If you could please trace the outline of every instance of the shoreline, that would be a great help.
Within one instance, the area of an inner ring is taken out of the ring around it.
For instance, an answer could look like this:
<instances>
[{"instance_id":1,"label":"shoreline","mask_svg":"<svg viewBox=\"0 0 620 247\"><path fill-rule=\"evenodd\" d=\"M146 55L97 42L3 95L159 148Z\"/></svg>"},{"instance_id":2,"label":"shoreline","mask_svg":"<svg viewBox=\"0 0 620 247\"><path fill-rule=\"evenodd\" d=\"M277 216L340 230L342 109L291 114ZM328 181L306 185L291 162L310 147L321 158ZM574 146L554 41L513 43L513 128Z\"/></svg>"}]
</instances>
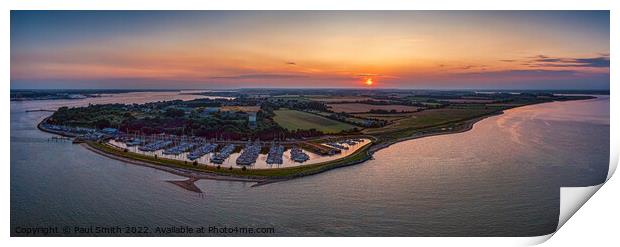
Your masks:
<instances>
[{"instance_id":1,"label":"shoreline","mask_svg":"<svg viewBox=\"0 0 620 247\"><path fill-rule=\"evenodd\" d=\"M195 171L187 169L160 165L150 163L133 159L123 157L111 154L100 150L91 146L86 143L79 144L92 152L93 152L108 158L116 160L135 165L152 168L170 173L179 176L192 179L202 179L223 180L227 181L250 182L254 182L259 183L266 182L265 179L252 178L246 177L238 177L230 175L222 175L200 171Z\"/></svg>"},{"instance_id":2,"label":"shoreline","mask_svg":"<svg viewBox=\"0 0 620 247\"><path fill-rule=\"evenodd\" d=\"M153 168L190 179L206 179L232 181L247 182L252 182L257 183L251 186L253 187L321 173L329 170L361 163L370 159L371 157L367 152L371 144L368 144L350 155L333 161L302 166L284 168L245 170L239 168L235 168L231 170L225 169L220 170L210 166L200 167L192 167L187 163L181 163L181 161L162 158L151 158L153 157L137 154L128 154L119 150L109 151L112 149L119 149L110 145L93 142L85 142L80 144L87 149L103 156L130 164ZM273 172L280 172L285 171L285 175L268 175ZM362 159L349 161L350 158L355 158L360 155L363 155ZM132 155L136 157L125 157Z\"/></svg>"},{"instance_id":3,"label":"shoreline","mask_svg":"<svg viewBox=\"0 0 620 247\"><path fill-rule=\"evenodd\" d=\"M87 142L80 145L93 152L109 158L130 164L152 168L186 178L195 181L201 179L205 179L256 183L252 187L308 176L314 175L338 168L360 164L365 162L373 158L373 154L378 151L400 142L434 136L462 133L472 130L476 123L490 117L503 115L506 109L485 115L462 121L453 123L447 123L442 125L431 127L426 132L419 130L423 133L415 133L412 135L380 143L372 142L361 148L348 156L332 161L289 168L275 168L270 171L281 171L285 174L270 175L266 173L270 169L248 170L251 174L241 174L239 168L229 171L207 170L212 168L195 169L191 167L183 167L165 159L153 160L146 156L140 157L141 161L134 157L127 157L117 149L115 152L103 149L111 149L96 146L108 146L104 144L95 144ZM42 125L49 117L47 117L37 124L37 128L42 131L67 137L76 137L76 135L44 128ZM181 187L190 191L196 191L180 185L183 180L171 183ZM528 104L508 109L513 109L536 104ZM448 130L444 128L453 128Z\"/></svg>"},{"instance_id":4,"label":"shoreline","mask_svg":"<svg viewBox=\"0 0 620 247\"><path fill-rule=\"evenodd\" d=\"M49 117L46 117L38 123L36 127L41 131L44 132L59 135L65 137L69 137L73 138L78 136L77 135L65 132L48 129L42 126L42 124L48 120L51 116L47 116Z\"/></svg>"},{"instance_id":5,"label":"shoreline","mask_svg":"<svg viewBox=\"0 0 620 247\"><path fill-rule=\"evenodd\" d=\"M483 116L478 117L460 122L463 127L459 126L461 128L444 131L434 132L418 134L414 134L410 136L397 139L396 140L383 143L372 146L369 151L370 155L374 154L376 152L393 145L401 142L429 137L443 135L463 133L473 129L473 126L478 122L490 117L497 116L504 114L504 111L501 111Z\"/></svg>"},{"instance_id":6,"label":"shoreline","mask_svg":"<svg viewBox=\"0 0 620 247\"><path fill-rule=\"evenodd\" d=\"M340 159L345 159L362 153L366 153L362 159L336 164L338 160L328 161L335 164L324 164L320 163L298 167L303 168L315 166L318 169L311 169L286 176L278 177L260 177L244 175L226 174L220 174L203 170L195 170L183 167L176 167L172 164L168 166L121 156L103 150L88 143L80 143L81 146L95 153L111 159L134 165L151 168L166 172L189 179L194 181L204 179L225 181L248 182L255 183L252 187L259 186L322 173L334 169L361 164L373 158L372 155L378 151L400 142L428 137L442 135L461 133L471 130L476 123L486 118L503 114L503 111L460 122L464 126L450 130L418 134L379 144L370 143L366 146L361 148L356 152ZM36 127L43 132L69 137L76 137L76 135L59 131L51 130L43 127L42 124L50 117L46 117ZM190 191L198 192L180 185L179 183L186 180L174 180L169 182ZM285 168L275 168L279 170Z\"/></svg>"}]
</instances>

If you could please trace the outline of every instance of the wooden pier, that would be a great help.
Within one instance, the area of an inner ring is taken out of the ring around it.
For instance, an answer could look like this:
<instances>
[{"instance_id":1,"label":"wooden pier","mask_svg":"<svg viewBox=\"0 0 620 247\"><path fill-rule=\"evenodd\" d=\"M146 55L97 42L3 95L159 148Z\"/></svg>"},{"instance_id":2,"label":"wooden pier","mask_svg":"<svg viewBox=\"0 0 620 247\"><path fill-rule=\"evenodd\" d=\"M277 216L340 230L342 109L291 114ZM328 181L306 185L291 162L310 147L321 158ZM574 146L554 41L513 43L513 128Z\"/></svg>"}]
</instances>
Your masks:
<instances>
[{"instance_id":1,"label":"wooden pier","mask_svg":"<svg viewBox=\"0 0 620 247\"><path fill-rule=\"evenodd\" d=\"M33 110L27 110L24 112L55 112L55 110L40 109L37 109Z\"/></svg>"},{"instance_id":2,"label":"wooden pier","mask_svg":"<svg viewBox=\"0 0 620 247\"><path fill-rule=\"evenodd\" d=\"M54 136L47 139L48 142L65 142L72 141L72 139L68 137L58 136Z\"/></svg>"}]
</instances>

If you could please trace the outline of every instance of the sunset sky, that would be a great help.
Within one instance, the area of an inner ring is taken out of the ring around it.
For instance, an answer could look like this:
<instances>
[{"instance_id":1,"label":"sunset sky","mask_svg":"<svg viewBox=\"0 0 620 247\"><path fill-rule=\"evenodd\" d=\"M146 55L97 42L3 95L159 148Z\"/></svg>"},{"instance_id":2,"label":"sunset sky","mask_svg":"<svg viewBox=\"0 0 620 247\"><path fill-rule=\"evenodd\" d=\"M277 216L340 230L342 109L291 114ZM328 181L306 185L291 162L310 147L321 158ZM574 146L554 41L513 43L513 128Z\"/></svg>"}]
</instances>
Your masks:
<instances>
[{"instance_id":1,"label":"sunset sky","mask_svg":"<svg viewBox=\"0 0 620 247\"><path fill-rule=\"evenodd\" d=\"M424 88L435 89L609 89L609 53L610 28L609 11L322 11L11 11L11 88L188 88L293 87ZM370 78L372 85L366 83Z\"/></svg>"}]
</instances>

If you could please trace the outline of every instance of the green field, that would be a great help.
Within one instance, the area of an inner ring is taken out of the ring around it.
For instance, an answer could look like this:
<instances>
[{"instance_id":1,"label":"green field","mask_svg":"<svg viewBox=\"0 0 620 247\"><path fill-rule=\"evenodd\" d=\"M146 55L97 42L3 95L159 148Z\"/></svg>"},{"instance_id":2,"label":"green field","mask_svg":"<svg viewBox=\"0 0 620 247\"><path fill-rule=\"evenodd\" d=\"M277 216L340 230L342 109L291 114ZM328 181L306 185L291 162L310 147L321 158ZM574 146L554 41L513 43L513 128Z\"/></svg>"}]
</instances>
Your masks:
<instances>
[{"instance_id":1,"label":"green field","mask_svg":"<svg viewBox=\"0 0 620 247\"><path fill-rule=\"evenodd\" d=\"M286 129L290 130L305 129L303 130L311 129L315 129L322 132L327 133L337 133L346 130L351 129L356 127L350 124L330 119L314 114L294 110L284 109L274 111L275 115L274 119L276 123Z\"/></svg>"},{"instance_id":2,"label":"green field","mask_svg":"<svg viewBox=\"0 0 620 247\"><path fill-rule=\"evenodd\" d=\"M353 114L354 116L362 118L367 118L383 120L388 121L393 121L402 119L410 117L416 113L391 113L387 114L367 113L356 113L358 114Z\"/></svg>"},{"instance_id":3,"label":"green field","mask_svg":"<svg viewBox=\"0 0 620 247\"><path fill-rule=\"evenodd\" d=\"M411 116L403 119L398 120L391 124L381 128L371 129L365 130L364 133L374 135L380 135L386 133L397 132L405 130L421 129L426 128L443 125L444 124L453 123L482 116L505 109L501 107L471 106L472 107L447 108L427 110L411 114Z\"/></svg>"}]
</instances>

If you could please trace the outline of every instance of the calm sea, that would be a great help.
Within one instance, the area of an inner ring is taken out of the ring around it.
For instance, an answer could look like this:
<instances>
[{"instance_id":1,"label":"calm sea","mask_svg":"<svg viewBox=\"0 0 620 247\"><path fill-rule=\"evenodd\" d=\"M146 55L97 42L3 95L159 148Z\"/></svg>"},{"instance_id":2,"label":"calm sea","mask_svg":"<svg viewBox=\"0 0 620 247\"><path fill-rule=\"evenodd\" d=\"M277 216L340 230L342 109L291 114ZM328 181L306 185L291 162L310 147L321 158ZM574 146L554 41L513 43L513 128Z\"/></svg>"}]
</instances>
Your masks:
<instances>
[{"instance_id":1,"label":"calm sea","mask_svg":"<svg viewBox=\"0 0 620 247\"><path fill-rule=\"evenodd\" d=\"M548 234L555 230L559 213L559 187L564 186L586 186L602 183L606 177L609 159L609 96L591 100L549 103L518 108L478 122L470 132L405 141L375 153L374 159L359 165L338 169L308 177L256 187L244 182L201 180L195 183L204 193L190 192L168 182L182 178L162 171L128 164L100 156L69 142L48 142L52 135L36 130L36 124L51 113L47 112L24 112L28 109L53 109L65 105L77 106L92 103L139 103L157 100L195 97L160 93L136 93L95 99L11 102L10 187L12 236L18 227L131 226L146 226L152 232L155 227L183 226L200 227L273 227L276 233L263 235L292 236L527 236Z\"/></svg>"}]
</instances>

